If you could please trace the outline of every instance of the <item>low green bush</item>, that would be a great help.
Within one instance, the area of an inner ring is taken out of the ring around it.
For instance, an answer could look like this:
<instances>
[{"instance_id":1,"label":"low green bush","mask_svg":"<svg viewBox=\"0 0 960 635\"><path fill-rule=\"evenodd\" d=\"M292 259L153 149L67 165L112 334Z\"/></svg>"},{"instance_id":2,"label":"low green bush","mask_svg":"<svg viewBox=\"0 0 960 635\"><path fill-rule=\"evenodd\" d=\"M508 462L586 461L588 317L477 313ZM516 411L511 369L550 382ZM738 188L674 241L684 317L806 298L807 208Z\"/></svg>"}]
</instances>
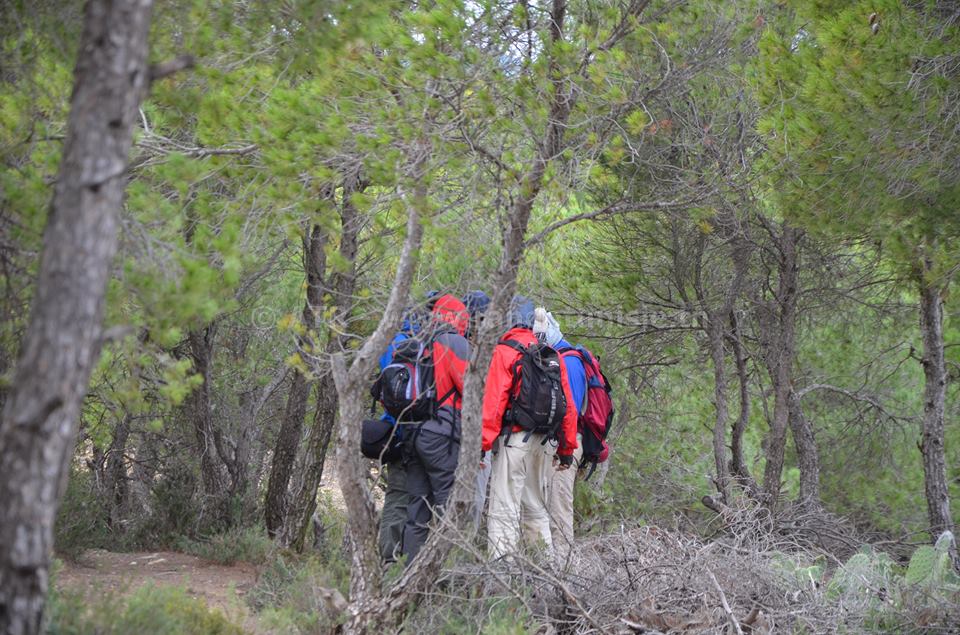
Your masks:
<instances>
[{"instance_id":1,"label":"low green bush","mask_svg":"<svg viewBox=\"0 0 960 635\"><path fill-rule=\"evenodd\" d=\"M176 543L176 547L181 551L221 565L230 565L236 562L245 562L258 565L269 561L275 550L274 544L266 534L264 530L258 527L246 527L233 529L204 538L196 539L181 536Z\"/></svg>"},{"instance_id":2,"label":"low green bush","mask_svg":"<svg viewBox=\"0 0 960 635\"><path fill-rule=\"evenodd\" d=\"M219 611L211 610L201 601L190 597L183 589L172 587L156 587L148 585L141 588L128 597L111 596L92 602L81 593L72 591L52 593L48 602L46 617L46 634L51 635L243 635L243 629L232 623Z\"/></svg>"},{"instance_id":3,"label":"low green bush","mask_svg":"<svg viewBox=\"0 0 960 635\"><path fill-rule=\"evenodd\" d=\"M106 521L103 504L99 495L95 490L90 472L85 470L73 470L70 475L66 491L60 505L54 527L54 547L58 556L68 560L77 560L84 551L91 548L101 548L112 544L115 540Z\"/></svg>"}]
</instances>

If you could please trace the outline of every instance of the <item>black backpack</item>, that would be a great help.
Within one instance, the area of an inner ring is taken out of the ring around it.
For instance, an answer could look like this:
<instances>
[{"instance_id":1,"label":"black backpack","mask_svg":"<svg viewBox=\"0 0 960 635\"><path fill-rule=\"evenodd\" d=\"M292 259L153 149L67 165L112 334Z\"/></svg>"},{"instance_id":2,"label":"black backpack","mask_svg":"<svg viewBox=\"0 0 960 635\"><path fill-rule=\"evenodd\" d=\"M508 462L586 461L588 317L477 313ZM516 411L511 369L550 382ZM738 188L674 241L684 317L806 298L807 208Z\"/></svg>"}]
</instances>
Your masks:
<instances>
[{"instance_id":1,"label":"black backpack","mask_svg":"<svg viewBox=\"0 0 960 635\"><path fill-rule=\"evenodd\" d=\"M498 343L508 346L521 353L514 365L512 371L513 380L510 389L510 398L507 411L504 416L504 422L518 426L527 432L527 439L532 433L544 434L548 439L556 436L566 413L567 401L563 390L561 368L562 360L555 349L538 341L526 347L513 340L502 340Z\"/></svg>"},{"instance_id":2,"label":"black backpack","mask_svg":"<svg viewBox=\"0 0 960 635\"><path fill-rule=\"evenodd\" d=\"M397 344L391 362L381 372L378 378L371 388L371 396L382 404L387 413L399 422L422 422L435 417L439 403L443 402L449 395L437 399L433 357L433 342L436 337L429 337L425 341L418 338L408 338Z\"/></svg>"},{"instance_id":3,"label":"black backpack","mask_svg":"<svg viewBox=\"0 0 960 635\"><path fill-rule=\"evenodd\" d=\"M397 433L396 424L388 420L376 418L363 420L361 428L361 454L370 459L380 460L385 463L395 462L402 458L402 447L400 437Z\"/></svg>"}]
</instances>

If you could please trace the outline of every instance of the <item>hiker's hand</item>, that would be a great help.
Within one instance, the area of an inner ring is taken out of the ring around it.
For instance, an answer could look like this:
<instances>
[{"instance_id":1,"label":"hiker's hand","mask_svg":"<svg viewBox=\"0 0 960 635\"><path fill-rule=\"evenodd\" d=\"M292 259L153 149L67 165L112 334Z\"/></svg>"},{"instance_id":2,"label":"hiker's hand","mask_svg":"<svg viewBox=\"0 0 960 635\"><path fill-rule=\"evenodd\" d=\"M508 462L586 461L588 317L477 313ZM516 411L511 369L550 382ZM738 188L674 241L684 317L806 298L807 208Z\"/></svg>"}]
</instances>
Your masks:
<instances>
[{"instance_id":1,"label":"hiker's hand","mask_svg":"<svg viewBox=\"0 0 960 635\"><path fill-rule=\"evenodd\" d=\"M558 456L557 459L559 464L556 468L557 471L563 471L568 469L572 466L573 459L572 455L565 455L563 456Z\"/></svg>"}]
</instances>

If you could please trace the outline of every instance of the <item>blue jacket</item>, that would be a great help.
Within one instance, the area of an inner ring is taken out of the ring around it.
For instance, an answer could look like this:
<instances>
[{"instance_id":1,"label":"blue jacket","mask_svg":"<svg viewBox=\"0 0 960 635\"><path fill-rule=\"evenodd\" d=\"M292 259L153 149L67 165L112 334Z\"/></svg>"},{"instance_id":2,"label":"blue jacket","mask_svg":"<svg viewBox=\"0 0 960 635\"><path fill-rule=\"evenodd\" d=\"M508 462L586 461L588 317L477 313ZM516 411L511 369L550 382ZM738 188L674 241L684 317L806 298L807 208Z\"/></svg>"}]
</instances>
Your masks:
<instances>
[{"instance_id":1,"label":"blue jacket","mask_svg":"<svg viewBox=\"0 0 960 635\"><path fill-rule=\"evenodd\" d=\"M391 363L395 351L399 343L405 340L419 332L419 324L405 317L400 330L391 341L383 355L379 359L379 368L381 372L385 367ZM386 412L381 416L381 420L388 421L395 423L394 418ZM400 431L398 428L398 435Z\"/></svg>"},{"instance_id":2,"label":"blue jacket","mask_svg":"<svg viewBox=\"0 0 960 635\"><path fill-rule=\"evenodd\" d=\"M587 383L585 370L581 359L576 355L567 355L563 357L566 367L567 375L572 395L577 407L578 414L582 414L586 407L586 401ZM558 350L573 348L571 344L562 338L557 344L555 348Z\"/></svg>"}]
</instances>

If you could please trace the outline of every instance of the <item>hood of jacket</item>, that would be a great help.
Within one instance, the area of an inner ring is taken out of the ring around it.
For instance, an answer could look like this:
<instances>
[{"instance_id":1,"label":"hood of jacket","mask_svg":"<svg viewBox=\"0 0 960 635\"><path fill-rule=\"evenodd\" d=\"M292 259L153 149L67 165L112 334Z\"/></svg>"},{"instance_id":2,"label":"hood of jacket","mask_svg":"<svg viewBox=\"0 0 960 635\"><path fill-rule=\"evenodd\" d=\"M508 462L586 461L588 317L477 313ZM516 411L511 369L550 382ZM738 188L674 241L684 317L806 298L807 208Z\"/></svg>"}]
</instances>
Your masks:
<instances>
[{"instance_id":1,"label":"hood of jacket","mask_svg":"<svg viewBox=\"0 0 960 635\"><path fill-rule=\"evenodd\" d=\"M465 335L469 322L469 314L463 302L454 296L449 294L445 294L436 299L433 305L432 312L433 319L438 322L447 324L453 327L459 335Z\"/></svg>"}]
</instances>

